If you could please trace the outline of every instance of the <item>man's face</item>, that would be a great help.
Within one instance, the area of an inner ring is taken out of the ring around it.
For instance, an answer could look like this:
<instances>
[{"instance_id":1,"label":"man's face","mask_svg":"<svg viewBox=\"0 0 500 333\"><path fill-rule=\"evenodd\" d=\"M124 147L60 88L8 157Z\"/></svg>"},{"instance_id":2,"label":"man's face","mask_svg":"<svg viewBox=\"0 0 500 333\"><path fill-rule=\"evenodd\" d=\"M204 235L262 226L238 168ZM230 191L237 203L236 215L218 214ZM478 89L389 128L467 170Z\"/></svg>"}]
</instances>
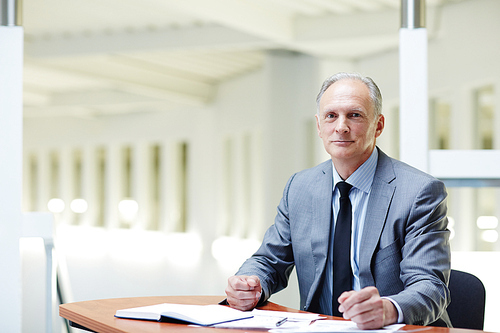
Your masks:
<instances>
[{"instance_id":1,"label":"man's face","mask_svg":"<svg viewBox=\"0 0 500 333\"><path fill-rule=\"evenodd\" d=\"M318 133L324 144L326 150L332 158L333 162L347 165L354 170L366 161L375 147L376 138L381 134L384 127L384 118L381 114L375 120L374 108L369 96L369 88L360 80L343 79L331 85L324 93L320 101L319 110L319 115L316 115Z\"/></svg>"}]
</instances>

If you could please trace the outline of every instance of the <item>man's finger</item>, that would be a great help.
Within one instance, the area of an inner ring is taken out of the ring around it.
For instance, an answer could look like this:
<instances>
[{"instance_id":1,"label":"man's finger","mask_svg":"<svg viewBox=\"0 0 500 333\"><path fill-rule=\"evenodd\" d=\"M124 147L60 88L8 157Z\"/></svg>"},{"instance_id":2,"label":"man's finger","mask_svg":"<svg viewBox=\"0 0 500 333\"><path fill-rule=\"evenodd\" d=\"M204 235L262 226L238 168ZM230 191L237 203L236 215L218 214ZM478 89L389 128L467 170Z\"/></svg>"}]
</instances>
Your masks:
<instances>
[{"instance_id":1,"label":"man's finger","mask_svg":"<svg viewBox=\"0 0 500 333\"><path fill-rule=\"evenodd\" d=\"M260 285L260 281L255 277L241 276L233 276L228 279L228 284L235 290L241 290L243 291L248 290L252 290L256 287Z\"/></svg>"},{"instance_id":2,"label":"man's finger","mask_svg":"<svg viewBox=\"0 0 500 333\"><path fill-rule=\"evenodd\" d=\"M378 290L374 287L367 287L357 291L353 291L345 292L341 294L338 300L340 305L339 309L342 308L341 312L344 312L348 310L353 306L357 304L365 302L373 297L379 297Z\"/></svg>"}]
</instances>

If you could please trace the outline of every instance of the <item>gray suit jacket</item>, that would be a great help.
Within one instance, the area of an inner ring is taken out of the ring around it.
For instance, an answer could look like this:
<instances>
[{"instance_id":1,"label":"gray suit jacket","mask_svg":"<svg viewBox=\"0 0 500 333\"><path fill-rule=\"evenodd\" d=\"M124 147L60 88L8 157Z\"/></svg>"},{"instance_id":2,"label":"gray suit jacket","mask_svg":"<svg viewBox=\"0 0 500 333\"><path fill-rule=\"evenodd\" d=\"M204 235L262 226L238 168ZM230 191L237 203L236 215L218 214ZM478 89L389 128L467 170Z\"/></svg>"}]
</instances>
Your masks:
<instances>
[{"instance_id":1,"label":"gray suit jacket","mask_svg":"<svg viewBox=\"0 0 500 333\"><path fill-rule=\"evenodd\" d=\"M439 320L447 326L451 326L446 310L450 300L447 286L450 270L449 232L447 228L446 190L442 182L416 169L389 157L379 150L379 157L368 203L360 250L359 266L361 287L376 286L382 296L389 296L399 304L406 324L427 325ZM263 290L263 301L287 286L289 276L294 267L296 268L300 292L300 305L302 310L324 313L318 304L321 291L326 265L332 217L332 162L329 160L313 168L302 171L292 176L286 185L281 202L278 207L275 222L267 231L262 244L258 251L242 265L236 275L256 275L260 278Z\"/></svg>"}]
</instances>

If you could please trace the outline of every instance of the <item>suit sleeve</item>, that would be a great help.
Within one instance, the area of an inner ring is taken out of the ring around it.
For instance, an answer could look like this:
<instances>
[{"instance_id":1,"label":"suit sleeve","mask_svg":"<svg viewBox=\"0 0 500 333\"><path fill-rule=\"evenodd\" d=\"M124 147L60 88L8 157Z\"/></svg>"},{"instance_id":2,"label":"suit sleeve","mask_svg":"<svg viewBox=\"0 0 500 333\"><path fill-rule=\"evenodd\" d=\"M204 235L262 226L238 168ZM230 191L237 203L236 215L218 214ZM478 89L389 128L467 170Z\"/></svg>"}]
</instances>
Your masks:
<instances>
[{"instance_id":1,"label":"suit sleeve","mask_svg":"<svg viewBox=\"0 0 500 333\"><path fill-rule=\"evenodd\" d=\"M288 194L295 175L289 179L283 192L283 196L277 209L277 213L274 223L266 232L261 245L257 252L244 262L236 274L237 275L257 275L261 282L263 293L260 304L264 302L273 294L283 289L287 286L289 277L294 267L294 259L292 247L288 203Z\"/></svg>"},{"instance_id":2,"label":"suit sleeve","mask_svg":"<svg viewBox=\"0 0 500 333\"><path fill-rule=\"evenodd\" d=\"M405 324L428 325L442 317L447 317L446 309L450 301L449 291L447 287L450 271L450 259L449 232L447 225L446 191L442 182L432 179L424 184L414 199L404 229L404 244L401 250L400 277L404 287L403 291L390 297L396 301L403 310Z\"/></svg>"}]
</instances>

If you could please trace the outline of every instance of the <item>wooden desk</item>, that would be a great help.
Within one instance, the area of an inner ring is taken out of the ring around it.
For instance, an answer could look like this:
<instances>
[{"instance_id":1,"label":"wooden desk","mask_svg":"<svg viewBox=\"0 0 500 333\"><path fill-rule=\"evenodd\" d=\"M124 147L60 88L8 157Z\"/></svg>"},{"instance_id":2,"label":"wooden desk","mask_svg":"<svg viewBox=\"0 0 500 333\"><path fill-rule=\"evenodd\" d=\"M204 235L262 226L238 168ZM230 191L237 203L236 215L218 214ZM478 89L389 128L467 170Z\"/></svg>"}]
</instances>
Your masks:
<instances>
[{"instance_id":1,"label":"wooden desk","mask_svg":"<svg viewBox=\"0 0 500 333\"><path fill-rule=\"evenodd\" d=\"M206 305L207 304L216 304L222 300L225 296L157 296L153 297L144 297L128 298L106 299L71 303L60 305L59 310L60 316L76 324L96 332L126 332L130 333L137 332L146 333L153 332L157 333L162 332L196 332L201 333L201 329L207 332L241 333L243 330L231 329L223 329L199 327L191 327L187 325L180 324L162 323L138 320L123 319L114 317L116 310L135 307L165 303L192 304ZM412 331L416 330L426 333L476 333L481 331L457 329L426 327L407 325L401 331ZM280 311L297 312L299 311L270 302L259 309ZM328 319L338 319L340 318L328 317Z\"/></svg>"}]
</instances>

